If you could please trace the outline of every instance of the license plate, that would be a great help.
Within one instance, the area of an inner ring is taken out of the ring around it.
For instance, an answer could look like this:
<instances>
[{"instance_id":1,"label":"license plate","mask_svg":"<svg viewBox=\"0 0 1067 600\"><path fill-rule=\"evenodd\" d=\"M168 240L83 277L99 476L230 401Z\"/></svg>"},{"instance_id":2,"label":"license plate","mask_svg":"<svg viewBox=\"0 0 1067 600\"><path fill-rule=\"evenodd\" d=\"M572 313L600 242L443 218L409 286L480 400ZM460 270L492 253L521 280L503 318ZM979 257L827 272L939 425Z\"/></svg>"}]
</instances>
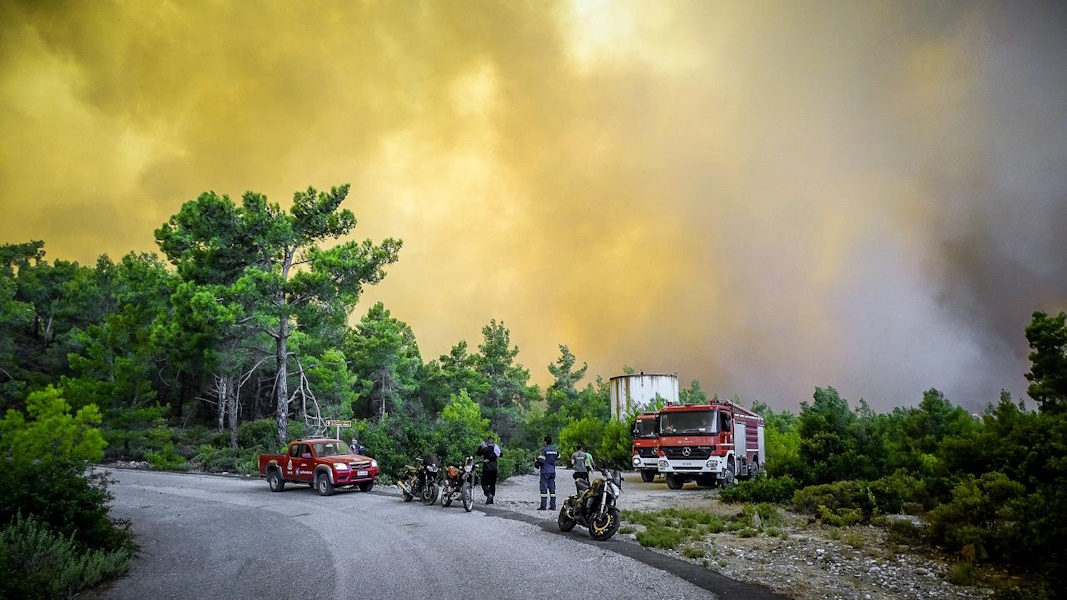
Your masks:
<instances>
[{"instance_id":1,"label":"license plate","mask_svg":"<svg viewBox=\"0 0 1067 600\"><path fill-rule=\"evenodd\" d=\"M687 467L691 467L695 465L694 464L692 461L683 461L681 464L681 466Z\"/></svg>"},{"instance_id":2,"label":"license plate","mask_svg":"<svg viewBox=\"0 0 1067 600\"><path fill-rule=\"evenodd\" d=\"M357 471L357 476L360 477L364 477L368 475L368 471L364 470L359 470L361 471Z\"/></svg>"}]
</instances>

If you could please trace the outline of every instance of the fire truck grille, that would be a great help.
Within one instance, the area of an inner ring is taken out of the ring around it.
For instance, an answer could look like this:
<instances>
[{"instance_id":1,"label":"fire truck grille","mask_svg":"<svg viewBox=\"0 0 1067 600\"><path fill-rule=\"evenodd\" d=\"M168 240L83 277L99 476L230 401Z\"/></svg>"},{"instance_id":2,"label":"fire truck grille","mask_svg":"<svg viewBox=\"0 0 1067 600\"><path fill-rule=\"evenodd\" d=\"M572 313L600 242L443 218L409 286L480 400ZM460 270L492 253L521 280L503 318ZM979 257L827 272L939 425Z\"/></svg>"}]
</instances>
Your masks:
<instances>
[{"instance_id":1,"label":"fire truck grille","mask_svg":"<svg viewBox=\"0 0 1067 600\"><path fill-rule=\"evenodd\" d=\"M667 458L674 460L705 460L711 456L712 446L689 446L687 447L666 447L662 448ZM686 449L690 450L687 456Z\"/></svg>"},{"instance_id":2,"label":"fire truck grille","mask_svg":"<svg viewBox=\"0 0 1067 600\"><path fill-rule=\"evenodd\" d=\"M654 448L638 448L638 455L644 458L655 458L657 455L657 450Z\"/></svg>"}]
</instances>

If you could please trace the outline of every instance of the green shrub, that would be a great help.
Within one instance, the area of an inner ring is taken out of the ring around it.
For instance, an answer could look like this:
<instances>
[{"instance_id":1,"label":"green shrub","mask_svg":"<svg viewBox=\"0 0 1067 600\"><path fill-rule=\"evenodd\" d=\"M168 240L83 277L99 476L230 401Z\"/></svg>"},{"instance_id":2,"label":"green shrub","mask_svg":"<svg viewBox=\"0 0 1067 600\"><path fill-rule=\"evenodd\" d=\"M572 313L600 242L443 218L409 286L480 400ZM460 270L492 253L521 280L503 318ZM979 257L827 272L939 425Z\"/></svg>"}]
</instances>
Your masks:
<instances>
[{"instance_id":1,"label":"green shrub","mask_svg":"<svg viewBox=\"0 0 1067 600\"><path fill-rule=\"evenodd\" d=\"M237 435L238 447L245 449L255 449L262 453L275 451L277 444L277 425L274 418L266 418L243 422L238 425ZM206 442L219 448L228 443L228 436L223 440L214 440ZM289 423L288 432L293 433L293 423Z\"/></svg>"},{"instance_id":2,"label":"green shrub","mask_svg":"<svg viewBox=\"0 0 1067 600\"><path fill-rule=\"evenodd\" d=\"M977 549L980 558L983 553L998 558L1011 558L1014 554L1025 550L1031 541L1024 527L1027 513L1040 514L1040 500L1026 497L1024 485L999 472L991 472L978 478L970 477L960 482L952 491L952 500L939 506L928 514L929 530L932 541L952 551L959 551L970 545Z\"/></svg>"},{"instance_id":3,"label":"green shrub","mask_svg":"<svg viewBox=\"0 0 1067 600\"><path fill-rule=\"evenodd\" d=\"M840 481L834 483L807 487L797 491L793 497L794 508L799 512L816 516L828 525L843 526L865 522L876 512L876 501L866 482L852 481Z\"/></svg>"},{"instance_id":4,"label":"green shrub","mask_svg":"<svg viewBox=\"0 0 1067 600\"><path fill-rule=\"evenodd\" d=\"M892 474L869 483L869 490L873 496L876 508L884 514L893 514L906 512L906 504L912 511L917 506L921 507L930 505L932 501L926 491L925 482L909 475L901 469Z\"/></svg>"},{"instance_id":5,"label":"green shrub","mask_svg":"<svg viewBox=\"0 0 1067 600\"><path fill-rule=\"evenodd\" d=\"M112 499L105 474L86 470L85 462L73 461L52 464L46 469L11 461L0 461L0 524L11 522L19 513L27 518L32 516L58 534L90 548L105 550L113 550L124 547L129 543L129 536L124 527L117 526L108 517L107 505Z\"/></svg>"},{"instance_id":6,"label":"green shrub","mask_svg":"<svg viewBox=\"0 0 1067 600\"><path fill-rule=\"evenodd\" d=\"M671 549L675 548L688 537L685 533L677 529L654 525L649 527L643 532L637 533L637 540L642 546L647 547Z\"/></svg>"},{"instance_id":7,"label":"green shrub","mask_svg":"<svg viewBox=\"0 0 1067 600\"><path fill-rule=\"evenodd\" d=\"M754 537L758 535L758 531L750 527L744 527L737 531L737 535L742 538L749 538Z\"/></svg>"},{"instance_id":8,"label":"green shrub","mask_svg":"<svg viewBox=\"0 0 1067 600\"><path fill-rule=\"evenodd\" d=\"M176 453L174 444L168 441L160 450L147 452L144 457L147 462L156 470L183 470L186 466L186 459Z\"/></svg>"},{"instance_id":9,"label":"green shrub","mask_svg":"<svg viewBox=\"0 0 1067 600\"><path fill-rule=\"evenodd\" d=\"M200 452L189 461L190 465L202 471L212 473L237 473L250 475L258 473L258 453L253 449L245 449L233 450L228 447L219 449L209 446L205 446L200 449Z\"/></svg>"},{"instance_id":10,"label":"green shrub","mask_svg":"<svg viewBox=\"0 0 1067 600\"><path fill-rule=\"evenodd\" d=\"M954 585L967 586L973 586L977 581L977 577L974 565L970 562L960 561L950 568L946 575L946 580Z\"/></svg>"},{"instance_id":11,"label":"green shrub","mask_svg":"<svg viewBox=\"0 0 1067 600\"><path fill-rule=\"evenodd\" d=\"M852 509L844 508L830 509L824 506L820 505L817 510L817 514L819 518L824 524L837 527L846 527L863 522L864 518L862 509L856 508Z\"/></svg>"},{"instance_id":12,"label":"green shrub","mask_svg":"<svg viewBox=\"0 0 1067 600\"><path fill-rule=\"evenodd\" d=\"M696 547L690 546L683 549L683 555L688 558L694 559L699 558L703 558L706 554L705 549Z\"/></svg>"},{"instance_id":13,"label":"green shrub","mask_svg":"<svg viewBox=\"0 0 1067 600\"><path fill-rule=\"evenodd\" d=\"M719 491L719 499L726 503L755 502L786 503L792 499L798 487L798 483L791 476L775 477L768 477L761 472L753 479L740 482L738 485L724 488Z\"/></svg>"},{"instance_id":14,"label":"green shrub","mask_svg":"<svg viewBox=\"0 0 1067 600\"><path fill-rule=\"evenodd\" d=\"M503 481L512 476L533 473L534 465L534 459L537 454L537 450L530 450L522 448L508 448L502 450L502 456L498 459L499 475L500 480Z\"/></svg>"},{"instance_id":15,"label":"green shrub","mask_svg":"<svg viewBox=\"0 0 1067 600\"><path fill-rule=\"evenodd\" d=\"M14 520L0 530L0 598L55 599L71 597L75 592L95 586L102 581L122 575L128 570L131 551L129 545L108 551L88 549L74 541L72 537L64 537L54 532L33 516L25 518L18 513Z\"/></svg>"},{"instance_id":16,"label":"green shrub","mask_svg":"<svg viewBox=\"0 0 1067 600\"><path fill-rule=\"evenodd\" d=\"M925 534L923 527L905 519L890 520L887 527L888 539L895 543L909 545L917 545L922 543Z\"/></svg>"}]
</instances>

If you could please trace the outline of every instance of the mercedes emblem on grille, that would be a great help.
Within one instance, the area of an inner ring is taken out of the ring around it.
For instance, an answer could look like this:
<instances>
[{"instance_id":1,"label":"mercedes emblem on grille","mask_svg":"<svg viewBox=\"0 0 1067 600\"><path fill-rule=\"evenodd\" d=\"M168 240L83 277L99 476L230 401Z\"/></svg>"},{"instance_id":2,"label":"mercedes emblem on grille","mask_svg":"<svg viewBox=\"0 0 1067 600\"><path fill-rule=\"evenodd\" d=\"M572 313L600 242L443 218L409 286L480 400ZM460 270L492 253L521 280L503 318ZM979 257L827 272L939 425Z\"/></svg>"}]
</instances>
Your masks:
<instances>
[{"instance_id":1,"label":"mercedes emblem on grille","mask_svg":"<svg viewBox=\"0 0 1067 600\"><path fill-rule=\"evenodd\" d=\"M692 451L690 447L684 447L682 450L682 455L686 457L689 457L692 453Z\"/></svg>"}]
</instances>

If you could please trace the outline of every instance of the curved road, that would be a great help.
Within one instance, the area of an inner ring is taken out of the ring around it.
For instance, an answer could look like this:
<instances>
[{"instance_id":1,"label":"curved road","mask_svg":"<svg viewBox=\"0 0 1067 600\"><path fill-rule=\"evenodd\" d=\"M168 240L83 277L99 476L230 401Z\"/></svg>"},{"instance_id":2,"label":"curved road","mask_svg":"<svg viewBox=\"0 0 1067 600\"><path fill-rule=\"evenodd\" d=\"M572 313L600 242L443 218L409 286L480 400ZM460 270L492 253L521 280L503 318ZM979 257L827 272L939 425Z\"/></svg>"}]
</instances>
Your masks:
<instances>
[{"instance_id":1,"label":"curved road","mask_svg":"<svg viewBox=\"0 0 1067 600\"><path fill-rule=\"evenodd\" d=\"M386 597L491 599L600 598L624 599L777 598L764 589L737 583L706 570L617 540L596 544L581 527L567 534L526 522L523 516L482 506L467 514L456 502L449 508L402 502L397 494L340 490L332 497L321 497L309 487L289 484L283 493L271 493L263 480L205 475L110 469L113 495L112 516L129 519L140 550L127 576L94 595L113 600L227 598L232 600L295 599L305 600Z\"/></svg>"}]
</instances>

